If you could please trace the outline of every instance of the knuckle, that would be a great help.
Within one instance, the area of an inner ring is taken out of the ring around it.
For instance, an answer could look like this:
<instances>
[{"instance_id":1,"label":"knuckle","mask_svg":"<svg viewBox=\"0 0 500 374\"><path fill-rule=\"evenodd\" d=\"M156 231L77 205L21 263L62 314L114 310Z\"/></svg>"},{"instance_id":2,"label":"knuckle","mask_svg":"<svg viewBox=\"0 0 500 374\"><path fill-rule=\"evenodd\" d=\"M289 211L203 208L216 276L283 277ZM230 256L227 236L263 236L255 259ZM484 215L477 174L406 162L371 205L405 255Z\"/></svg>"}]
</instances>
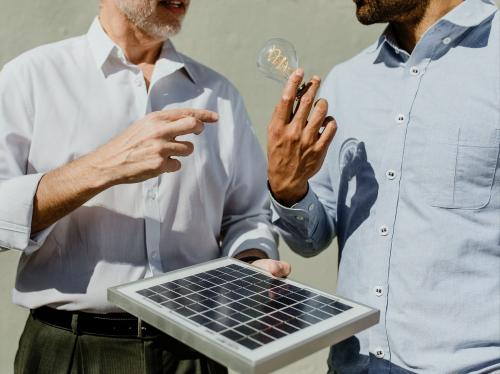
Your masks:
<instances>
[{"instance_id":1,"label":"knuckle","mask_svg":"<svg viewBox=\"0 0 500 374\"><path fill-rule=\"evenodd\" d=\"M320 99L317 104L315 108L318 113L323 115L327 115L326 114L328 110L328 104L326 100L322 99Z\"/></svg>"},{"instance_id":2,"label":"knuckle","mask_svg":"<svg viewBox=\"0 0 500 374\"><path fill-rule=\"evenodd\" d=\"M195 114L194 110L190 109L184 109L181 111L181 115L184 117L194 117L195 115Z\"/></svg>"},{"instance_id":3,"label":"knuckle","mask_svg":"<svg viewBox=\"0 0 500 374\"><path fill-rule=\"evenodd\" d=\"M187 125L193 128L196 128L198 125L198 120L196 118L189 116L188 118L187 116L185 120Z\"/></svg>"},{"instance_id":4,"label":"knuckle","mask_svg":"<svg viewBox=\"0 0 500 374\"><path fill-rule=\"evenodd\" d=\"M309 135L307 136L302 137L301 141L301 145L306 149L312 148L314 151L315 142L312 136Z\"/></svg>"},{"instance_id":5,"label":"knuckle","mask_svg":"<svg viewBox=\"0 0 500 374\"><path fill-rule=\"evenodd\" d=\"M288 105L294 101L294 99L291 95L285 94L281 97L281 104L284 105Z\"/></svg>"},{"instance_id":6,"label":"knuckle","mask_svg":"<svg viewBox=\"0 0 500 374\"><path fill-rule=\"evenodd\" d=\"M304 105L308 106L312 104L313 100L313 98L312 97L308 95L304 95L301 99L301 103Z\"/></svg>"},{"instance_id":7,"label":"knuckle","mask_svg":"<svg viewBox=\"0 0 500 374\"><path fill-rule=\"evenodd\" d=\"M155 126L151 128L151 132L150 136L154 139L159 139L164 137L165 133L163 128L159 126Z\"/></svg>"},{"instance_id":8,"label":"knuckle","mask_svg":"<svg viewBox=\"0 0 500 374\"><path fill-rule=\"evenodd\" d=\"M203 122L199 121L198 120L195 127L195 131L198 133L201 133L203 131L205 126Z\"/></svg>"},{"instance_id":9,"label":"knuckle","mask_svg":"<svg viewBox=\"0 0 500 374\"><path fill-rule=\"evenodd\" d=\"M162 116L161 112L157 111L156 111L148 114L148 118L151 120L156 121L160 120L162 117Z\"/></svg>"},{"instance_id":10,"label":"knuckle","mask_svg":"<svg viewBox=\"0 0 500 374\"><path fill-rule=\"evenodd\" d=\"M273 126L272 123L268 128L268 137L274 139L280 138L281 134L281 132L278 128L277 126Z\"/></svg>"},{"instance_id":11,"label":"knuckle","mask_svg":"<svg viewBox=\"0 0 500 374\"><path fill-rule=\"evenodd\" d=\"M164 162L163 158L159 157L158 157L153 160L152 159L151 166L151 171L155 172L156 171L161 170L163 167Z\"/></svg>"},{"instance_id":12,"label":"knuckle","mask_svg":"<svg viewBox=\"0 0 500 374\"><path fill-rule=\"evenodd\" d=\"M160 143L162 142L155 142L151 147L152 150L154 154L159 155L163 154L164 150L165 152L164 146Z\"/></svg>"},{"instance_id":13,"label":"knuckle","mask_svg":"<svg viewBox=\"0 0 500 374\"><path fill-rule=\"evenodd\" d=\"M297 143L301 142L302 138L301 133L298 131L291 131L288 135L287 137L289 141L293 143Z\"/></svg>"}]
</instances>

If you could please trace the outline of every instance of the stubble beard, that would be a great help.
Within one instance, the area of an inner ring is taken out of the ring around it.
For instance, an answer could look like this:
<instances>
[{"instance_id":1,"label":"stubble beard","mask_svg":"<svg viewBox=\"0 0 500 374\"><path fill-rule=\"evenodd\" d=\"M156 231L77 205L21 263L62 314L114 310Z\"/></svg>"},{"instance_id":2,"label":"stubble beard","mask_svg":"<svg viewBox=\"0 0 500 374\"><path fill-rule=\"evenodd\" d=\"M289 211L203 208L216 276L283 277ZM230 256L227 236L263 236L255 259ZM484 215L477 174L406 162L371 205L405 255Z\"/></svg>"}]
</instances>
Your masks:
<instances>
[{"instance_id":1,"label":"stubble beard","mask_svg":"<svg viewBox=\"0 0 500 374\"><path fill-rule=\"evenodd\" d=\"M151 0L140 4L133 0L114 0L118 8L130 21L142 31L151 37L158 40L166 40L178 34L181 30L183 17L178 17L172 16L167 19L160 19L155 12L157 4L155 0Z\"/></svg>"}]
</instances>

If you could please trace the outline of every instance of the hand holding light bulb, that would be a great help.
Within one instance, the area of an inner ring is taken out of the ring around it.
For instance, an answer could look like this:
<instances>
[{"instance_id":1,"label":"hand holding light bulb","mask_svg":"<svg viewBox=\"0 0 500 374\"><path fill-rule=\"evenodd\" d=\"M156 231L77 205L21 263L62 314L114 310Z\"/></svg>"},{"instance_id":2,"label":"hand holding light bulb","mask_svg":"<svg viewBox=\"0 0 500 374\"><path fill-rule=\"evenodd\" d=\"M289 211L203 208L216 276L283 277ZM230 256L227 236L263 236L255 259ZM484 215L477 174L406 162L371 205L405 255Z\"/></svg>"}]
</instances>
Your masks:
<instances>
[{"instance_id":1,"label":"hand holding light bulb","mask_svg":"<svg viewBox=\"0 0 500 374\"><path fill-rule=\"evenodd\" d=\"M267 41L258 54L257 62L257 66L262 73L267 77L276 81L286 84L291 75L299 66L299 62L295 48L289 41L279 38L274 38ZM292 111L292 117L296 112L300 103L300 99L305 92L306 92L310 85L302 83L297 89L296 96L297 105Z\"/></svg>"},{"instance_id":2,"label":"hand holding light bulb","mask_svg":"<svg viewBox=\"0 0 500 374\"><path fill-rule=\"evenodd\" d=\"M314 102L321 80L318 76L313 76L307 85L301 84L304 77L303 69L298 68L298 60L293 46L288 42L282 39L271 39L262 50L258 59L258 67L269 78L286 83L282 96L275 109L268 127L268 178L271 191L276 200L286 206L291 206L302 199L308 193L308 180L318 172L326 156L327 150L337 130L336 121L331 117L327 117L328 109L328 102L323 99ZM300 105L294 110L296 99Z\"/></svg>"}]
</instances>

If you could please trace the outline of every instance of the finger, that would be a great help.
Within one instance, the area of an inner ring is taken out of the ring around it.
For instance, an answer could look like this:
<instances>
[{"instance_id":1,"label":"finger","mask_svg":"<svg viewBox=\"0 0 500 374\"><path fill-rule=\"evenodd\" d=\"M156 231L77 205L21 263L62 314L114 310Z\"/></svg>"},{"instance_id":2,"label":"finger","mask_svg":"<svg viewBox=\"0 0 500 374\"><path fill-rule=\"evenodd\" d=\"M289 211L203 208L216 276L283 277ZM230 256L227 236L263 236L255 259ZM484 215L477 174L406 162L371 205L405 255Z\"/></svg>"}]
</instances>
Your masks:
<instances>
[{"instance_id":1,"label":"finger","mask_svg":"<svg viewBox=\"0 0 500 374\"><path fill-rule=\"evenodd\" d=\"M308 117L314 102L314 99L319 88L321 80L318 76L313 76L310 82L312 84L307 91L302 97L300 101L300 106L293 118L304 126L306 125Z\"/></svg>"},{"instance_id":2,"label":"finger","mask_svg":"<svg viewBox=\"0 0 500 374\"><path fill-rule=\"evenodd\" d=\"M177 156L184 157L189 156L194 151L194 147L193 143L185 141L172 141L167 144L166 148L167 152L167 157L173 156Z\"/></svg>"},{"instance_id":3,"label":"finger","mask_svg":"<svg viewBox=\"0 0 500 374\"><path fill-rule=\"evenodd\" d=\"M291 267L288 263L279 261L275 261L275 270L271 274L277 277L285 278L289 275L291 271Z\"/></svg>"},{"instance_id":4,"label":"finger","mask_svg":"<svg viewBox=\"0 0 500 374\"><path fill-rule=\"evenodd\" d=\"M289 264L285 262L277 261L271 261L268 267L268 271L274 276L283 278L288 276L291 270L291 268Z\"/></svg>"},{"instance_id":5,"label":"finger","mask_svg":"<svg viewBox=\"0 0 500 374\"><path fill-rule=\"evenodd\" d=\"M172 121L176 121L188 117L192 117L203 122L208 123L212 123L218 121L219 117L217 113L215 112L203 109L198 109L184 108L182 109L170 109L157 112L160 118L163 120L171 122Z\"/></svg>"},{"instance_id":6,"label":"finger","mask_svg":"<svg viewBox=\"0 0 500 374\"><path fill-rule=\"evenodd\" d=\"M280 262L281 272L280 277L284 278L288 277L288 276L291 272L291 266L289 263L285 262Z\"/></svg>"},{"instance_id":7,"label":"finger","mask_svg":"<svg viewBox=\"0 0 500 374\"><path fill-rule=\"evenodd\" d=\"M203 122L196 118L192 117L187 117L171 122L167 123L162 130L163 137L169 140L174 139L178 136L190 134L199 134L203 131L205 126Z\"/></svg>"},{"instance_id":8,"label":"finger","mask_svg":"<svg viewBox=\"0 0 500 374\"><path fill-rule=\"evenodd\" d=\"M181 163L179 160L171 158L167 158L165 161L165 165L164 168L165 172L175 172L181 169Z\"/></svg>"},{"instance_id":9,"label":"finger","mask_svg":"<svg viewBox=\"0 0 500 374\"><path fill-rule=\"evenodd\" d=\"M289 78L285 87L282 92L282 95L280 101L276 107L274 115L275 118L283 123L287 124L291 116L298 88L302 81L304 76L304 72L302 68L299 68L292 73Z\"/></svg>"},{"instance_id":10,"label":"finger","mask_svg":"<svg viewBox=\"0 0 500 374\"><path fill-rule=\"evenodd\" d=\"M330 116L329 115L326 119L325 117L324 125L324 129L320 136L318 142L317 140L317 145L322 148L327 148L330 144L334 137L337 131L337 124L334 118Z\"/></svg>"},{"instance_id":11,"label":"finger","mask_svg":"<svg viewBox=\"0 0 500 374\"><path fill-rule=\"evenodd\" d=\"M323 99L319 99L316 103L313 110L310 118L305 130L306 135L312 138L313 141L316 141L319 137L319 132L321 127L325 125L325 118L328 112L328 102Z\"/></svg>"}]
</instances>

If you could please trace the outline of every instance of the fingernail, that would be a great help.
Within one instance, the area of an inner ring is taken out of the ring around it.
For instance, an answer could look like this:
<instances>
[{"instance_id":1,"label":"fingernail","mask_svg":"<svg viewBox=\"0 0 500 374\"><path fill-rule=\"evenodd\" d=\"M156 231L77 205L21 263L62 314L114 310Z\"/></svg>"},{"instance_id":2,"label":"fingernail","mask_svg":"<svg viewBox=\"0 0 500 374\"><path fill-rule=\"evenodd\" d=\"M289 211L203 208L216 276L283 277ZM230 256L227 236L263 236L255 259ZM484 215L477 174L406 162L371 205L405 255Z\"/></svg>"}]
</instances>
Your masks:
<instances>
[{"instance_id":1,"label":"fingernail","mask_svg":"<svg viewBox=\"0 0 500 374\"><path fill-rule=\"evenodd\" d=\"M219 117L218 113L215 113L215 111L212 115L212 119L215 121L216 121L220 118Z\"/></svg>"},{"instance_id":2,"label":"fingernail","mask_svg":"<svg viewBox=\"0 0 500 374\"><path fill-rule=\"evenodd\" d=\"M313 106L315 107L321 99L320 97L319 99L318 99L315 101Z\"/></svg>"},{"instance_id":3,"label":"fingernail","mask_svg":"<svg viewBox=\"0 0 500 374\"><path fill-rule=\"evenodd\" d=\"M335 120L332 116L328 116L325 118L325 122L328 123L335 121Z\"/></svg>"},{"instance_id":4,"label":"fingernail","mask_svg":"<svg viewBox=\"0 0 500 374\"><path fill-rule=\"evenodd\" d=\"M295 70L295 74L299 77L303 77L304 75L304 70L303 68L299 68Z\"/></svg>"}]
</instances>

